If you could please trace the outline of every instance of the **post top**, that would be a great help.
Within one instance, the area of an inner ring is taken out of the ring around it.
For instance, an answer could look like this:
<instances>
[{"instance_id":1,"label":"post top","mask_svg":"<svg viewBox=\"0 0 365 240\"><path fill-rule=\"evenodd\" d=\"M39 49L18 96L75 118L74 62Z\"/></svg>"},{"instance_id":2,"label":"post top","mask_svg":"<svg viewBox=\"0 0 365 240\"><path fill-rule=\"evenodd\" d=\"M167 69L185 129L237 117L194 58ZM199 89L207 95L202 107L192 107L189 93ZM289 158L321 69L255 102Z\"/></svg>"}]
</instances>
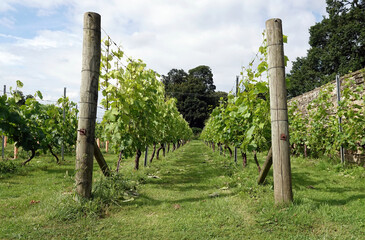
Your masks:
<instances>
[{"instance_id":1,"label":"post top","mask_svg":"<svg viewBox=\"0 0 365 240\"><path fill-rule=\"evenodd\" d=\"M97 13L93 12L85 12L84 15L84 28L93 29L93 30L100 31L101 19L101 15Z\"/></svg>"},{"instance_id":2,"label":"post top","mask_svg":"<svg viewBox=\"0 0 365 240\"><path fill-rule=\"evenodd\" d=\"M267 25L269 22L277 22L281 23L283 21L279 18L270 18L272 19L268 19L266 22Z\"/></svg>"}]
</instances>

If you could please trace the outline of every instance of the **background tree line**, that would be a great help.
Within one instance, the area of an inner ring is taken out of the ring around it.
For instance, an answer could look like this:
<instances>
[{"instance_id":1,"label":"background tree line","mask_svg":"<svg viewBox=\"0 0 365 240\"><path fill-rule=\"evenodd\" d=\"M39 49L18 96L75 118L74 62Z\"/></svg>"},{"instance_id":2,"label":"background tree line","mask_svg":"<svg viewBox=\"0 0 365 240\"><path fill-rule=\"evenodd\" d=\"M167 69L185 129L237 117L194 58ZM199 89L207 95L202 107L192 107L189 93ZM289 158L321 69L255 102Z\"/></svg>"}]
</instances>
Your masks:
<instances>
[{"instance_id":1,"label":"background tree line","mask_svg":"<svg viewBox=\"0 0 365 240\"><path fill-rule=\"evenodd\" d=\"M213 81L213 74L210 67L202 65L185 72L183 69L171 69L167 74L162 76L162 81L165 87L166 96L177 98L177 107L179 111L192 128L198 128L202 129L204 127L204 123L214 108L219 105L220 97L227 99L227 93L221 91L215 92L216 87Z\"/></svg>"},{"instance_id":2,"label":"background tree line","mask_svg":"<svg viewBox=\"0 0 365 240\"><path fill-rule=\"evenodd\" d=\"M309 40L310 48L305 57L298 57L293 63L292 69L287 76L289 80L288 91L288 97L294 97L300 95L335 79L336 73L343 75L360 69L365 66L365 0L326 0L328 17L324 17L322 21L317 23L309 29L310 36Z\"/></svg>"}]
</instances>

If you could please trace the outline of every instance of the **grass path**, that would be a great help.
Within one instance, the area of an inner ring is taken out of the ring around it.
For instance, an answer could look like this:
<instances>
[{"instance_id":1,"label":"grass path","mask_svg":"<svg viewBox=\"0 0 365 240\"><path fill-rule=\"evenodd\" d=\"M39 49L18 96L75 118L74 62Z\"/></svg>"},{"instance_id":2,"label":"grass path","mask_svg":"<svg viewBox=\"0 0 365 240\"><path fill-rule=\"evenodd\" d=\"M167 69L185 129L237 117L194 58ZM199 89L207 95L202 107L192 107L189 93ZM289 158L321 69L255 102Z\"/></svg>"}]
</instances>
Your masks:
<instances>
[{"instance_id":1,"label":"grass path","mask_svg":"<svg viewBox=\"0 0 365 240\"><path fill-rule=\"evenodd\" d=\"M115 203L106 212L104 217L80 217L65 221L54 217L66 210L70 211L63 203L63 199L70 199L74 181L74 157L70 155L62 166L55 165L51 157L39 158L17 173L8 175L0 175L0 239L362 239L365 234L365 170L360 167L343 167L327 160L292 158L292 167L294 203L284 208L274 207L272 177L270 172L266 185L260 186L256 185L257 169L250 156L249 165L244 170L240 165L236 166L231 158L225 157L213 152L200 141L192 142L159 160L155 160L150 167L142 168L138 171L133 171L133 159L125 160L122 165L122 174L138 184L138 196L131 201ZM115 170L116 155L106 154L107 163ZM101 179L99 167L95 163L94 170L94 181ZM80 211L80 207L72 201L71 211ZM95 205L87 204L82 206L92 211ZM264 155L259 155L259 160L264 161Z\"/></svg>"},{"instance_id":2,"label":"grass path","mask_svg":"<svg viewBox=\"0 0 365 240\"><path fill-rule=\"evenodd\" d=\"M137 200L129 205L127 210L116 213L113 217L104 220L107 224L114 227L108 231L109 236L120 236L124 239L130 238L149 239L209 239L214 238L225 239L232 239L232 230L239 229L241 237L246 235L242 230L249 225L250 215L244 209L243 202L229 185L231 179L224 174L230 172L227 162L214 161L213 153L208 151L201 142L195 141L180 149L169 158L159 161L164 161L148 179L146 184L141 187L140 194ZM120 226L123 230L117 233Z\"/></svg>"}]
</instances>

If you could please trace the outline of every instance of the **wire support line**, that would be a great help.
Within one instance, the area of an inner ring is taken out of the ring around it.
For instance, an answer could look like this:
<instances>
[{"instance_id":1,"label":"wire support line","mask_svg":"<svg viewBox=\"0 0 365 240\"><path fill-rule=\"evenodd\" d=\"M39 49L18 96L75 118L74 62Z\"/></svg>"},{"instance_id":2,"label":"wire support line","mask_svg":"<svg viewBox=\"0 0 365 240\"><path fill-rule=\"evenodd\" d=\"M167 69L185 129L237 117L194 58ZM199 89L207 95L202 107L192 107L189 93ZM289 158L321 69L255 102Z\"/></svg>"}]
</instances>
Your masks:
<instances>
[{"instance_id":1,"label":"wire support line","mask_svg":"<svg viewBox=\"0 0 365 240\"><path fill-rule=\"evenodd\" d=\"M109 52L108 54L114 57L116 57L118 63L119 62L126 70L127 66L119 60L122 60L112 52ZM107 52L107 49L105 48L106 49L102 49Z\"/></svg>"},{"instance_id":2,"label":"wire support line","mask_svg":"<svg viewBox=\"0 0 365 240\"><path fill-rule=\"evenodd\" d=\"M98 31L96 27L95 29L93 28L83 28L83 30L89 30L94 31L98 33L102 33L101 32L99 29Z\"/></svg>"},{"instance_id":3,"label":"wire support line","mask_svg":"<svg viewBox=\"0 0 365 240\"><path fill-rule=\"evenodd\" d=\"M268 71L272 69L283 69L284 68L285 70L285 66L276 66L268 68L267 72Z\"/></svg>"},{"instance_id":4,"label":"wire support line","mask_svg":"<svg viewBox=\"0 0 365 240\"><path fill-rule=\"evenodd\" d=\"M82 69L81 72L91 72L97 74L99 74L99 71L95 71L88 69Z\"/></svg>"},{"instance_id":5,"label":"wire support line","mask_svg":"<svg viewBox=\"0 0 365 240\"><path fill-rule=\"evenodd\" d=\"M105 29L101 27L101 29L109 39L112 43L113 44L119 49L120 47L121 46L117 44L110 36L106 31ZM123 51L123 55L125 55L127 59L133 59L131 58L126 54L124 50Z\"/></svg>"},{"instance_id":6,"label":"wire support line","mask_svg":"<svg viewBox=\"0 0 365 240\"><path fill-rule=\"evenodd\" d=\"M283 46L283 42L279 43L275 43L268 45L267 46L267 47L276 46Z\"/></svg>"},{"instance_id":7,"label":"wire support line","mask_svg":"<svg viewBox=\"0 0 365 240\"><path fill-rule=\"evenodd\" d=\"M257 53L256 53L254 58L250 61L249 66L253 65L253 64L258 57L258 56L260 52L260 50L258 50ZM263 40L260 46L260 47L264 45L263 44L265 43L265 40Z\"/></svg>"}]
</instances>

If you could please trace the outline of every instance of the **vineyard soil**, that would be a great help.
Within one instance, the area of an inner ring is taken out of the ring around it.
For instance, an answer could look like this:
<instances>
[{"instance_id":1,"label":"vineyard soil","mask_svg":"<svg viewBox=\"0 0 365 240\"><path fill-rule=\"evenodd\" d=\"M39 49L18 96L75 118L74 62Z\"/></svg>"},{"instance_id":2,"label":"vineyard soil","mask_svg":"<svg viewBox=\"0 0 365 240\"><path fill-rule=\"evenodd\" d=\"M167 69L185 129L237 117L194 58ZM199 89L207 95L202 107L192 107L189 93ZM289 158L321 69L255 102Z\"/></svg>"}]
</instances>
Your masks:
<instances>
[{"instance_id":1,"label":"vineyard soil","mask_svg":"<svg viewBox=\"0 0 365 240\"><path fill-rule=\"evenodd\" d=\"M286 207L274 207L272 180L272 171L268 175L265 186L257 186L257 168L252 156L248 155L248 166L242 169L242 159L236 167L232 158L222 156L212 151L200 141L193 141L153 162L151 166L146 168L141 166L139 171L133 170L133 159L123 160L120 170L124 177L129 178L136 182L138 195L128 201L112 205L106 210L103 216L88 215L66 220L55 217L63 211L63 199L72 197L74 178L74 156L67 156L65 162L57 166L51 156L38 156L27 166L17 168L17 171L5 174L0 172L0 239L362 239L365 234L365 172L363 168L355 166L343 167L325 159L312 159L292 158L292 168L294 203ZM109 166L114 170L119 156L104 153ZM96 162L94 168L94 182L103 178ZM258 154L258 160L262 166L266 153Z\"/></svg>"}]
</instances>

